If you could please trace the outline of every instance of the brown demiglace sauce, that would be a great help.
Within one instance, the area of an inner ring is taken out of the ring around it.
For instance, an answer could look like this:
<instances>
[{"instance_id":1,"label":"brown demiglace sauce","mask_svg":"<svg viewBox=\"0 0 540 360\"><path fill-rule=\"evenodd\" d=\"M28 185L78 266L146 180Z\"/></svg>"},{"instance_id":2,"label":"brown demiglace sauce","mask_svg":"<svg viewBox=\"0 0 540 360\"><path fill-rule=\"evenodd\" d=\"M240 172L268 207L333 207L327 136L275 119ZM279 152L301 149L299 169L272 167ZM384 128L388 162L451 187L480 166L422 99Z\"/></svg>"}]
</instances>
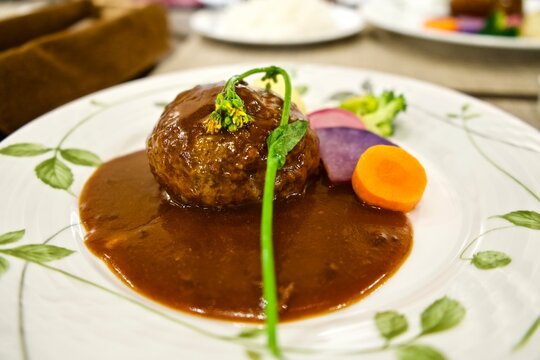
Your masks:
<instances>
[{"instance_id":1,"label":"brown demiglace sauce","mask_svg":"<svg viewBox=\"0 0 540 360\"><path fill-rule=\"evenodd\" d=\"M87 230L86 245L98 257L128 286L147 297L175 309L210 317L236 321L263 321L260 249L259 243L260 204L218 210L175 206L164 200L159 186L150 172L145 152L141 151L104 163L86 183L80 202L80 217ZM276 201L274 211L274 244L280 304L280 319L287 321L341 308L358 300L375 289L398 269L409 254L412 244L412 227L404 214L367 207L357 199L350 186L330 187L320 180L309 185L305 195Z\"/></svg>"}]
</instances>

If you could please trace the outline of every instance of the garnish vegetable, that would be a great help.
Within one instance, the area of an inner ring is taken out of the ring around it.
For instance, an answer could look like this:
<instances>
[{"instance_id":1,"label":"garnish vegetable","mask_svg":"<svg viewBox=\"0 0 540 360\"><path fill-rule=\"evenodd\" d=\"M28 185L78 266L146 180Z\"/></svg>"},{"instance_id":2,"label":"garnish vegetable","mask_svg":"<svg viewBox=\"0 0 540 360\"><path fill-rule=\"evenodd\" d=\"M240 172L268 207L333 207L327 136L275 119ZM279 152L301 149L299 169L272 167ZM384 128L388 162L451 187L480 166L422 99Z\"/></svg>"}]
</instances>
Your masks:
<instances>
[{"instance_id":1,"label":"garnish vegetable","mask_svg":"<svg viewBox=\"0 0 540 360\"><path fill-rule=\"evenodd\" d=\"M365 151L358 161L352 177L352 183L355 193L366 203L390 210L407 212L415 208L422 196L427 183L427 177L424 169L418 160L401 148L395 146L381 145L376 145Z\"/></svg>"},{"instance_id":2,"label":"garnish vegetable","mask_svg":"<svg viewBox=\"0 0 540 360\"><path fill-rule=\"evenodd\" d=\"M347 110L336 108L325 108L309 113L308 117L311 129L342 127L349 128L365 129L365 125L361 122L357 116L351 112Z\"/></svg>"},{"instance_id":3,"label":"garnish vegetable","mask_svg":"<svg viewBox=\"0 0 540 360\"><path fill-rule=\"evenodd\" d=\"M480 32L481 34L490 35L500 36L515 37L519 36L519 27L514 25L509 24L509 17L502 11L494 11L487 19L484 28Z\"/></svg>"},{"instance_id":4,"label":"garnish vegetable","mask_svg":"<svg viewBox=\"0 0 540 360\"><path fill-rule=\"evenodd\" d=\"M217 95L215 105L215 110L210 115L205 124L208 133L216 133L223 129L233 133L254 119L246 113L243 101L235 91L235 85L241 79L236 79L234 76L228 80L222 92Z\"/></svg>"},{"instance_id":5,"label":"garnish vegetable","mask_svg":"<svg viewBox=\"0 0 540 360\"><path fill-rule=\"evenodd\" d=\"M347 110L358 115L362 115L376 111L378 106L378 100L373 94L369 93L369 94L359 96L355 96L347 98L340 103L340 108Z\"/></svg>"},{"instance_id":6,"label":"garnish vegetable","mask_svg":"<svg viewBox=\"0 0 540 360\"><path fill-rule=\"evenodd\" d=\"M405 98L402 95L396 96L393 91L384 91L381 95L377 97L371 93L363 96L357 96L344 100L340 105L341 108L351 111L357 115L365 125L367 129L381 136L386 137L391 136L394 131L394 119L399 112L406 110L407 106Z\"/></svg>"},{"instance_id":7,"label":"garnish vegetable","mask_svg":"<svg viewBox=\"0 0 540 360\"><path fill-rule=\"evenodd\" d=\"M329 179L333 183L349 183L351 179L359 158L367 149L375 145L393 145L391 142L373 133L363 129L339 127L333 128L317 128L316 132L318 136L320 144L319 148L322 162Z\"/></svg>"},{"instance_id":8,"label":"garnish vegetable","mask_svg":"<svg viewBox=\"0 0 540 360\"><path fill-rule=\"evenodd\" d=\"M424 23L427 28L445 31L452 31L450 32L458 31L459 29L458 19L453 17L441 17L437 18L429 19Z\"/></svg>"},{"instance_id":9,"label":"garnish vegetable","mask_svg":"<svg viewBox=\"0 0 540 360\"><path fill-rule=\"evenodd\" d=\"M264 73L263 81L269 79L276 82L278 76L282 76L285 84L285 92L280 125L272 131L267 139L268 155L262 202L261 231L261 255L263 286L263 294L265 305L266 327L268 347L274 356L280 358L281 354L277 336L278 308L277 290L273 252L272 229L273 207L275 180L278 170L285 164L286 156L304 136L308 127L308 121L300 120L289 123L289 116L291 101L291 82L288 74L284 69L274 66L255 68L230 78L216 100L216 109L209 118L207 125L207 132L216 132L222 129L232 132L237 130L251 120L244 122L242 117L235 122L235 116L248 116L240 98L235 92L235 84L254 73Z\"/></svg>"}]
</instances>

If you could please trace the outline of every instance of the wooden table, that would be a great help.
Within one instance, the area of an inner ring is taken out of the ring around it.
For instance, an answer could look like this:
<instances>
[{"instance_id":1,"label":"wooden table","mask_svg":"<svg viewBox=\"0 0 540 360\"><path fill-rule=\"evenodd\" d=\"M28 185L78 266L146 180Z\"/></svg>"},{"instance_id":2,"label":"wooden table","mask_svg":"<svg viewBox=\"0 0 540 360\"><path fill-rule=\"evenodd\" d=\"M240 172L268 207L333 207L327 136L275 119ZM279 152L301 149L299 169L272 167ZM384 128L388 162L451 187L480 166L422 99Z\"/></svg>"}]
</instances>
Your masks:
<instances>
[{"instance_id":1,"label":"wooden table","mask_svg":"<svg viewBox=\"0 0 540 360\"><path fill-rule=\"evenodd\" d=\"M540 52L497 50L445 44L411 38L372 28L365 29L362 34L336 42L306 46L284 47L268 47L246 46L219 42L203 38L195 34L190 33L186 24L188 18L185 14L179 18L177 14L173 21L175 32L181 39L176 41L175 51L152 72L156 74L197 67L246 62L285 62L320 63L365 68L412 77L449 87L469 94L491 103L515 115L540 130L540 113L538 107L538 102L540 67Z\"/></svg>"}]
</instances>

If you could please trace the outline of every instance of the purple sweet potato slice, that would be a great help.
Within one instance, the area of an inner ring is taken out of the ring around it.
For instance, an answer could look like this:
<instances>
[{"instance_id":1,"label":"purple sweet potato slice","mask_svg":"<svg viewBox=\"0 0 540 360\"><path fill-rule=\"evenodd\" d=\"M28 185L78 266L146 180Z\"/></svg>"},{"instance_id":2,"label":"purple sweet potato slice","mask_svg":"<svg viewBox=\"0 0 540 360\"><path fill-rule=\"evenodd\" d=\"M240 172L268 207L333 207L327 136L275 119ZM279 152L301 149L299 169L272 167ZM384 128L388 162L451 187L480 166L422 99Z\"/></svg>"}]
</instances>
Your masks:
<instances>
[{"instance_id":1,"label":"purple sweet potato slice","mask_svg":"<svg viewBox=\"0 0 540 360\"><path fill-rule=\"evenodd\" d=\"M369 131L361 129L338 127L332 128L320 128L315 129L320 141L320 150L321 160L331 182L334 183L343 183L350 182L352 177L353 172L360 157L369 147L376 145L396 145L389 141Z\"/></svg>"},{"instance_id":2,"label":"purple sweet potato slice","mask_svg":"<svg viewBox=\"0 0 540 360\"><path fill-rule=\"evenodd\" d=\"M461 16L457 18L458 30L459 32L474 33L479 33L485 26L485 19L483 18L465 16Z\"/></svg>"}]
</instances>

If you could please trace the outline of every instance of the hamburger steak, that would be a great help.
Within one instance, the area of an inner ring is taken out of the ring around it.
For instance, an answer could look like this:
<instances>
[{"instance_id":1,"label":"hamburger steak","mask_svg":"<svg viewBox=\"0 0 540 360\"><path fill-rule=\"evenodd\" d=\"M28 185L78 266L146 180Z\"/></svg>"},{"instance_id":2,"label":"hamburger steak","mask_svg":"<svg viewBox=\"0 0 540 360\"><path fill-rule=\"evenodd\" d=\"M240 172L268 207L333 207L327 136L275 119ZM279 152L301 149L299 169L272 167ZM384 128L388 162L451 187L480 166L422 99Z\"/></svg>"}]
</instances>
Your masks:
<instances>
[{"instance_id":1,"label":"hamburger steak","mask_svg":"<svg viewBox=\"0 0 540 360\"><path fill-rule=\"evenodd\" d=\"M158 182L175 203L211 207L234 206L261 201L266 168L267 150L266 140L271 132L279 125L283 102L282 98L269 91L253 89L243 84L236 85L236 92L244 102L247 112L254 120L232 134L224 130L211 135L206 131L205 122L214 109L216 96L222 91L224 83L201 85L181 93L165 109L147 142L147 153L151 170ZM320 157L318 139L313 130L308 128L305 136L288 155L285 163L278 173L275 184L276 198L287 198L304 192L309 177L318 172ZM296 106L292 103L289 122L305 118Z\"/></svg>"}]
</instances>

